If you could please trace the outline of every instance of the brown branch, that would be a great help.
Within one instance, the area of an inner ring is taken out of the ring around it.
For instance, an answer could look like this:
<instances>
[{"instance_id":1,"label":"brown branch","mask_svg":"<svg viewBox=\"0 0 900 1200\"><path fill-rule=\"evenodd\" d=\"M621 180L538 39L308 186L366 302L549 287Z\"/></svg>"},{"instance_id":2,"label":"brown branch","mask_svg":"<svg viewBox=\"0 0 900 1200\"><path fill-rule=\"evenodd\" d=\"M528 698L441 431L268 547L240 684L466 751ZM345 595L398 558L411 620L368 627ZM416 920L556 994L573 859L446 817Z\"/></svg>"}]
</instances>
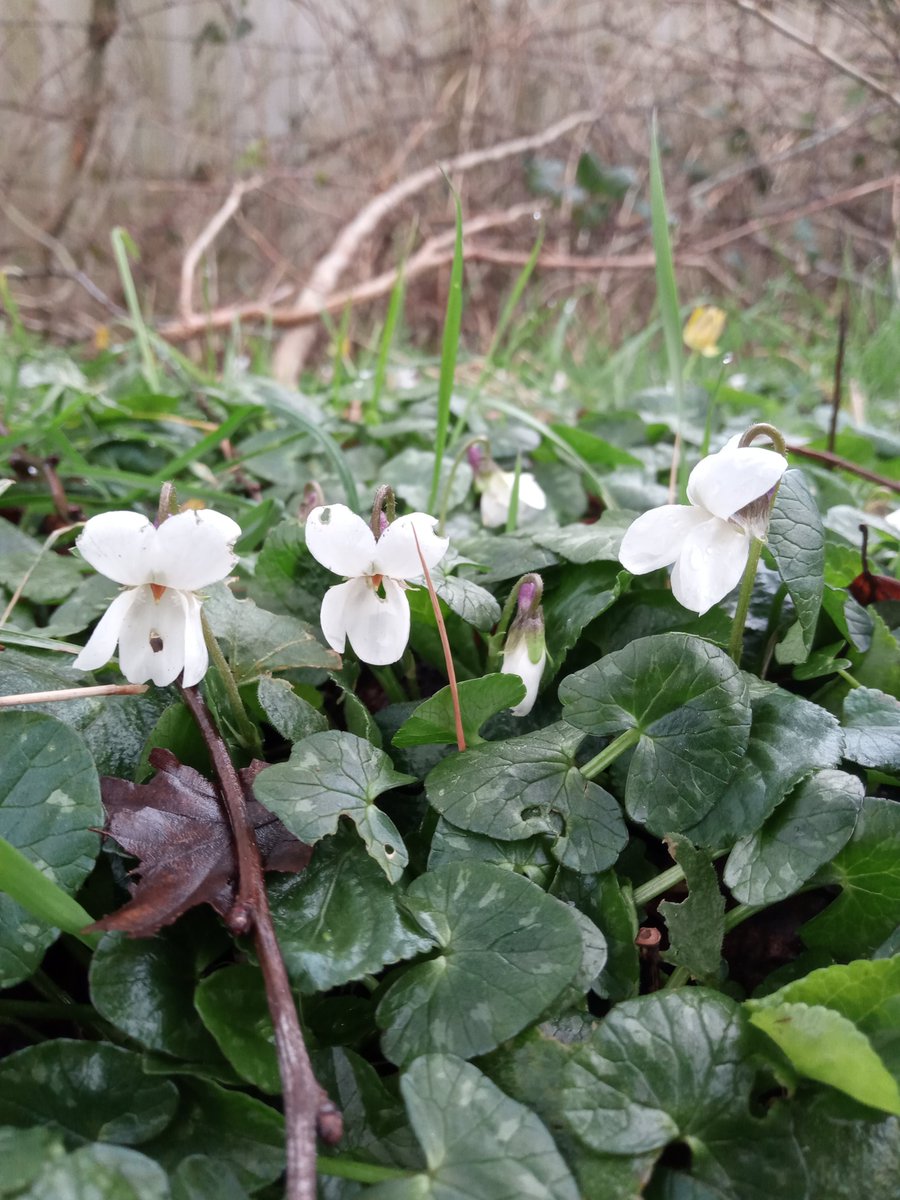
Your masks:
<instances>
[{"instance_id":1,"label":"brown branch","mask_svg":"<svg viewBox=\"0 0 900 1200\"><path fill-rule=\"evenodd\" d=\"M788 453L822 463L830 467L836 467L881 486L895 493L900 493L900 482L878 474L828 451L812 449L804 446L789 444L786 448Z\"/></svg>"},{"instance_id":2,"label":"brown branch","mask_svg":"<svg viewBox=\"0 0 900 1200\"><path fill-rule=\"evenodd\" d=\"M888 87L837 54L805 35L799 30L785 22L767 8L763 9L753 0L729 0L733 5L763 21L778 32L811 52L837 69L844 74L862 84L891 103L895 107L900 109L900 93L895 93Z\"/></svg>"},{"instance_id":3,"label":"brown branch","mask_svg":"<svg viewBox=\"0 0 900 1200\"><path fill-rule=\"evenodd\" d=\"M244 791L226 746L197 687L179 687L204 739L220 783L221 794L232 832L238 868L236 899L226 922L233 933L252 933L264 980L269 1010L273 1024L284 1100L287 1166L285 1200L316 1200L316 1133L321 1120L327 1141L340 1139L340 1117L314 1078L290 984L273 925L255 834L247 813Z\"/></svg>"},{"instance_id":4,"label":"brown branch","mask_svg":"<svg viewBox=\"0 0 900 1200\"><path fill-rule=\"evenodd\" d=\"M295 307L313 306L320 307L330 299L340 278L357 256L361 244L377 227L387 214L446 175L457 175L477 167L538 149L558 139L578 126L596 121L599 114L593 111L581 111L569 115L539 133L463 153L443 164L434 164L406 177L369 201L341 231L329 250L313 268L306 284L297 296ZM276 348L273 360L273 375L282 382L294 383L301 372L315 334L308 330L295 329L283 337Z\"/></svg>"},{"instance_id":5,"label":"brown branch","mask_svg":"<svg viewBox=\"0 0 900 1200\"><path fill-rule=\"evenodd\" d=\"M255 176L248 180L236 182L224 202L189 246L183 259L181 268L178 306L180 315L183 321L188 322L193 318L193 290L195 273L203 254L207 251L223 228L239 209L242 198L246 192L257 189L263 184L262 176Z\"/></svg>"},{"instance_id":6,"label":"brown branch","mask_svg":"<svg viewBox=\"0 0 900 1200\"><path fill-rule=\"evenodd\" d=\"M148 690L147 684L108 684L37 692L8 695L0 697L0 707L12 707L18 705L23 705L83 699L87 697L114 695L140 695Z\"/></svg>"}]
</instances>

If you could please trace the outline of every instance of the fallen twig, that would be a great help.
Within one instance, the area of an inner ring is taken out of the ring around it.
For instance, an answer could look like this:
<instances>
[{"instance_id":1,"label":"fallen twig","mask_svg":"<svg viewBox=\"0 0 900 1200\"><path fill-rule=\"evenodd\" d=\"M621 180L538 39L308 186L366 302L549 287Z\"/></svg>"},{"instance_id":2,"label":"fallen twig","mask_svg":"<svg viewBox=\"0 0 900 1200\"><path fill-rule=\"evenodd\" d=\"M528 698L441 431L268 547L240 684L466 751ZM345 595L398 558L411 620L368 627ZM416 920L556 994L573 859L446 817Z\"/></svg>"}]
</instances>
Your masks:
<instances>
[{"instance_id":1,"label":"fallen twig","mask_svg":"<svg viewBox=\"0 0 900 1200\"><path fill-rule=\"evenodd\" d=\"M900 482L878 474L828 451L812 449L804 446L788 444L786 448L788 453L820 462L828 466L839 468L883 487L895 493L900 493Z\"/></svg>"},{"instance_id":2,"label":"fallen twig","mask_svg":"<svg viewBox=\"0 0 900 1200\"><path fill-rule=\"evenodd\" d=\"M0 697L0 707L5 707L62 701L77 700L89 697L112 695L141 695L149 689L147 684L109 684L16 694Z\"/></svg>"},{"instance_id":3,"label":"fallen twig","mask_svg":"<svg viewBox=\"0 0 900 1200\"><path fill-rule=\"evenodd\" d=\"M235 183L224 202L189 246L183 258L181 269L178 306L181 319L188 323L193 317L193 294L194 278L199 261L221 231L239 208L243 197L249 191L257 189L263 184L263 178L257 175L247 180Z\"/></svg>"}]
</instances>

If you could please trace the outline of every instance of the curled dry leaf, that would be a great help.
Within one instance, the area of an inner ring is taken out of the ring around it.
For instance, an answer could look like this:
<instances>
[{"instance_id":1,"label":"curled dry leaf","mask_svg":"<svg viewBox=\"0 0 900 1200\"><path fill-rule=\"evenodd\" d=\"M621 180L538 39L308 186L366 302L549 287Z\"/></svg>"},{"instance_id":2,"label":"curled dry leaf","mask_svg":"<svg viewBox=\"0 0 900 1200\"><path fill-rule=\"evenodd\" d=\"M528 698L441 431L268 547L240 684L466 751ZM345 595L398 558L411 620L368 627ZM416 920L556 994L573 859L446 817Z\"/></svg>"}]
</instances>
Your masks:
<instances>
[{"instance_id":1,"label":"curled dry leaf","mask_svg":"<svg viewBox=\"0 0 900 1200\"><path fill-rule=\"evenodd\" d=\"M131 874L137 878L130 901L120 909L96 922L92 929L124 931L135 937L151 936L196 905L208 902L222 917L228 913L234 898L236 867L231 830L213 784L194 769L181 763L170 751L158 747L150 753L150 763L158 772L148 784L135 784L119 778L103 777L100 790L107 814L106 834L140 861ZM304 870L313 850L293 836L279 820L250 795L250 783L265 763L256 762L240 773L247 795L248 813L254 827L264 869L292 873Z\"/></svg>"}]
</instances>

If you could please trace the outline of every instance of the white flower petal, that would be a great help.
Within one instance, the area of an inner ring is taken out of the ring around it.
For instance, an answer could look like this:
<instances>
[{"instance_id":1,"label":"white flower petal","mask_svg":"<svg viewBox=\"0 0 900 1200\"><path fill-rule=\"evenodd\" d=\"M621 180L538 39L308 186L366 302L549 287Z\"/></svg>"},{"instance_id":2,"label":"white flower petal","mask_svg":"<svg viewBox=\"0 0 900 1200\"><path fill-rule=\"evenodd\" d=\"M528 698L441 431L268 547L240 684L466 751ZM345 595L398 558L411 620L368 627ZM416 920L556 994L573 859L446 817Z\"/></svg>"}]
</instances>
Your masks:
<instances>
[{"instance_id":1,"label":"white flower petal","mask_svg":"<svg viewBox=\"0 0 900 1200\"><path fill-rule=\"evenodd\" d=\"M512 488L512 474L497 470L488 475L482 484L480 507L482 523L486 528L495 528L506 524L508 518Z\"/></svg>"},{"instance_id":2,"label":"white flower petal","mask_svg":"<svg viewBox=\"0 0 900 1200\"><path fill-rule=\"evenodd\" d=\"M542 652L539 661L535 663L531 661L526 641L523 636L511 650L504 650L501 673L518 675L527 689L523 700L509 710L513 716L523 716L530 712L536 700L546 661L546 651Z\"/></svg>"},{"instance_id":3,"label":"white flower petal","mask_svg":"<svg viewBox=\"0 0 900 1200\"><path fill-rule=\"evenodd\" d=\"M135 586L152 581L157 530L146 516L131 511L115 511L97 515L88 520L75 542L82 557L102 575L120 584Z\"/></svg>"},{"instance_id":4,"label":"white flower petal","mask_svg":"<svg viewBox=\"0 0 900 1200\"><path fill-rule=\"evenodd\" d=\"M376 546L374 574L381 574L392 579L413 579L421 577L423 573L416 540L429 569L435 566L445 554L449 545L449 539L435 534L436 518L422 512L413 512L392 522L378 540Z\"/></svg>"},{"instance_id":5,"label":"white flower petal","mask_svg":"<svg viewBox=\"0 0 900 1200\"><path fill-rule=\"evenodd\" d=\"M205 675L209 665L208 652L203 632L201 616L201 601L191 593L186 593L184 597L186 605L186 615L184 641L184 651L183 686L188 687L197 684Z\"/></svg>"},{"instance_id":6,"label":"white flower petal","mask_svg":"<svg viewBox=\"0 0 900 1200\"><path fill-rule=\"evenodd\" d=\"M717 518L710 518L687 536L671 577L672 590L675 597L684 607L701 615L726 596L738 583L748 560L750 539L739 527Z\"/></svg>"},{"instance_id":7,"label":"white flower petal","mask_svg":"<svg viewBox=\"0 0 900 1200\"><path fill-rule=\"evenodd\" d=\"M900 534L900 508L884 516L884 521L898 534Z\"/></svg>"},{"instance_id":8,"label":"white flower petal","mask_svg":"<svg viewBox=\"0 0 900 1200\"><path fill-rule=\"evenodd\" d=\"M135 590L134 599L122 624L119 639L119 662L122 673L130 682L139 683L150 680L159 687L172 683L184 669L187 616L187 599L186 594L168 587L157 601L148 585Z\"/></svg>"},{"instance_id":9,"label":"white flower petal","mask_svg":"<svg viewBox=\"0 0 900 1200\"><path fill-rule=\"evenodd\" d=\"M375 574L375 538L366 522L346 506L341 504L316 507L309 515L305 526L307 547L315 559L334 573L347 577Z\"/></svg>"},{"instance_id":10,"label":"white flower petal","mask_svg":"<svg viewBox=\"0 0 900 1200\"><path fill-rule=\"evenodd\" d=\"M207 510L187 510L166 518L157 530L152 579L148 580L176 590L192 591L222 580L229 574L238 560L232 548L241 531L238 524L223 514Z\"/></svg>"},{"instance_id":11,"label":"white flower petal","mask_svg":"<svg viewBox=\"0 0 900 1200\"><path fill-rule=\"evenodd\" d=\"M115 597L98 623L87 643L72 664L77 670L94 670L106 664L113 656L126 615L136 596L138 589L129 589Z\"/></svg>"},{"instance_id":12,"label":"white flower petal","mask_svg":"<svg viewBox=\"0 0 900 1200\"><path fill-rule=\"evenodd\" d=\"M664 505L644 513L631 524L623 537L619 552L619 560L628 571L637 575L644 574L675 562L688 535L697 527L710 519L710 514L700 509L684 505Z\"/></svg>"},{"instance_id":13,"label":"white flower petal","mask_svg":"<svg viewBox=\"0 0 900 1200\"><path fill-rule=\"evenodd\" d=\"M349 589L345 594L343 613L347 638L360 661L379 666L396 662L402 655L408 642L410 626L409 605L403 587L386 576L383 581L384 597L380 597L365 579L355 580L344 586Z\"/></svg>"},{"instance_id":14,"label":"white flower petal","mask_svg":"<svg viewBox=\"0 0 900 1200\"><path fill-rule=\"evenodd\" d=\"M524 472L520 474L519 487L519 500L521 505L537 510L545 510L547 502L546 495L531 473Z\"/></svg>"},{"instance_id":15,"label":"white flower petal","mask_svg":"<svg viewBox=\"0 0 900 1200\"><path fill-rule=\"evenodd\" d=\"M723 519L727 519L752 501L766 494L780 479L787 467L787 460L777 452L757 447L726 446L722 451L704 458L694 468L689 477L687 492L690 502Z\"/></svg>"},{"instance_id":16,"label":"white flower petal","mask_svg":"<svg viewBox=\"0 0 900 1200\"><path fill-rule=\"evenodd\" d=\"M345 651L347 625L346 616L346 607L353 602L360 589L371 590L366 577L358 577L347 582L333 586L327 590L323 598L320 610L320 623L324 637L331 648L341 655Z\"/></svg>"}]
</instances>

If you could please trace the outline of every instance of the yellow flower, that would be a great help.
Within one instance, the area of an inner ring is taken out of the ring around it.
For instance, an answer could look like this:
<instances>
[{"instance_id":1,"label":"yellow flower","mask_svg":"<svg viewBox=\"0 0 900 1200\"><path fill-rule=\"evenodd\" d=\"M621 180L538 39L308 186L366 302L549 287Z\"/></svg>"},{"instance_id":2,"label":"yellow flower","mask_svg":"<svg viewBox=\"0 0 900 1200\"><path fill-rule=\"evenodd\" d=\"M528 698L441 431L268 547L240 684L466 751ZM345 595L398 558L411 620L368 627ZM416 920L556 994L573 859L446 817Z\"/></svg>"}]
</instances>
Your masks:
<instances>
[{"instance_id":1,"label":"yellow flower","mask_svg":"<svg viewBox=\"0 0 900 1200\"><path fill-rule=\"evenodd\" d=\"M683 339L688 348L706 357L714 357L720 353L718 340L722 333L727 319L725 312L718 307L707 305L695 308L691 314L683 329Z\"/></svg>"}]
</instances>

